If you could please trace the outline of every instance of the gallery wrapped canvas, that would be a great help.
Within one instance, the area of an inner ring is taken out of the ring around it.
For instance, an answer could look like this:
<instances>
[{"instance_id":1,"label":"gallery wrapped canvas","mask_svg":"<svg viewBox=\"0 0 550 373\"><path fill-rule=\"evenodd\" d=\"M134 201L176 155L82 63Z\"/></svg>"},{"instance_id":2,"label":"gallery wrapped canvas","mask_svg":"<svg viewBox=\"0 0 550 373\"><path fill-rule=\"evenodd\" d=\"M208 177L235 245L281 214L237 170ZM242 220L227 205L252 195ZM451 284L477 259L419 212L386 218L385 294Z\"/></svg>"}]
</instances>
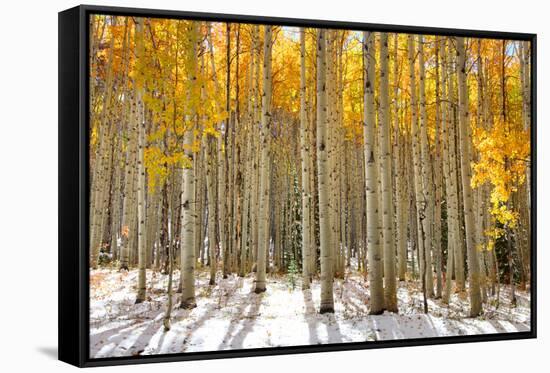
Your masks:
<instances>
[{"instance_id":1,"label":"gallery wrapped canvas","mask_svg":"<svg viewBox=\"0 0 550 373\"><path fill-rule=\"evenodd\" d=\"M60 359L81 366L309 352L535 337L536 333L535 302L535 210L536 36L520 34L87 6L82 6L59 13L60 275Z\"/></svg>"}]
</instances>

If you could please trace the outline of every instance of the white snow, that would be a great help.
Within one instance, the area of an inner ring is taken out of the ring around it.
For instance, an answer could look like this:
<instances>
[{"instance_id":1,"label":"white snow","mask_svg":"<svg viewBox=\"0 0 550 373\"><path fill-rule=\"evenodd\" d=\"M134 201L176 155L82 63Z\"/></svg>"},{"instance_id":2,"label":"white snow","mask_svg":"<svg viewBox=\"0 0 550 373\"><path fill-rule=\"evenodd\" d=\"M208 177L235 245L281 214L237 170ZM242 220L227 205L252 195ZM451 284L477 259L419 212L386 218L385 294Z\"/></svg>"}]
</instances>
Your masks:
<instances>
[{"instance_id":1,"label":"white snow","mask_svg":"<svg viewBox=\"0 0 550 373\"><path fill-rule=\"evenodd\" d=\"M234 275L224 280L218 275L216 286L208 286L208 273L198 271L196 277L197 307L191 310L178 309L177 281L180 273L174 272L174 306L170 331L165 333L162 322L167 302L166 288L168 276L147 270L148 301L134 305L137 270L119 272L111 269L91 270L90 333L91 356L95 358L133 355L254 348L433 337L529 331L530 327L529 292L517 292L518 307L509 306L507 288L501 288L501 304L496 310L493 302L487 302L483 316L476 318L467 318L468 306L466 294L453 294L450 308L437 300L429 300L429 315L422 314L422 295L412 282L400 282L398 292L399 314L387 313L377 316L368 315L368 283L359 274L348 274L345 280L336 279L334 288L335 314L319 314L320 282L315 280L310 290L303 291L299 280L294 290L286 275L268 275L267 292L259 295L253 293L253 274L241 279Z\"/></svg>"}]
</instances>

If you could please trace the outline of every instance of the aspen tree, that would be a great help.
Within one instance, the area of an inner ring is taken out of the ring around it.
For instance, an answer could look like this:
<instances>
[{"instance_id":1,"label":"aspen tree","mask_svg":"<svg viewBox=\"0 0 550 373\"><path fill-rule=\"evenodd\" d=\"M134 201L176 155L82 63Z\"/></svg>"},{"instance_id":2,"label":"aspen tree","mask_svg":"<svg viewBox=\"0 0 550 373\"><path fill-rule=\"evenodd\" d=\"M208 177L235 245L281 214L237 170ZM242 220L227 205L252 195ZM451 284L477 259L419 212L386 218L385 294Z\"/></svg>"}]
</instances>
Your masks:
<instances>
[{"instance_id":1,"label":"aspen tree","mask_svg":"<svg viewBox=\"0 0 550 373\"><path fill-rule=\"evenodd\" d=\"M460 141L461 155L460 159L463 196L464 213L468 267L469 292L470 304L470 317L477 317L481 312L481 300L478 257L475 246L474 241L473 200L471 182L471 174L470 163L471 159L470 146L470 140L468 136L469 119L466 70L466 61L464 43L464 37L455 37L457 60L458 89L459 93L458 98L459 109Z\"/></svg>"},{"instance_id":2,"label":"aspen tree","mask_svg":"<svg viewBox=\"0 0 550 373\"><path fill-rule=\"evenodd\" d=\"M327 63L326 46L326 30L320 28L317 32L317 167L318 171L319 217L321 264L321 296L320 313L334 313L332 251L330 245L329 194L330 172L328 160L327 98L326 85L326 67Z\"/></svg>"},{"instance_id":3,"label":"aspen tree","mask_svg":"<svg viewBox=\"0 0 550 373\"><path fill-rule=\"evenodd\" d=\"M384 287L385 309L391 312L397 312L397 291L395 271L395 254L393 228L393 212L392 189L392 172L390 148L391 139L390 128L389 85L389 66L388 37L388 33L381 33L379 41L380 45L380 114L379 124L381 133L380 154L380 158L382 171L381 180L382 181L383 225L384 269Z\"/></svg>"},{"instance_id":4,"label":"aspen tree","mask_svg":"<svg viewBox=\"0 0 550 373\"><path fill-rule=\"evenodd\" d=\"M456 79L451 79L457 75L453 73L456 61L452 59L450 50L452 43L449 46L447 69L448 83L447 95L450 103L449 108L449 114L447 131L447 135L449 158L449 172L448 176L451 188L447 196L451 210L450 218L452 225L452 237L454 260L453 270L455 277L457 293L465 290L465 281L464 258L460 219L459 182L458 158L459 146L457 134L456 107L457 100L456 95Z\"/></svg>"},{"instance_id":5,"label":"aspen tree","mask_svg":"<svg viewBox=\"0 0 550 373\"><path fill-rule=\"evenodd\" d=\"M218 217L217 221L218 231L218 251L222 257L222 270L224 279L227 275L226 271L227 267L225 264L225 251L228 250L226 236L226 206L224 198L221 196L225 196L226 180L226 176L227 172L226 167L226 156L227 148L224 149L224 137L228 136L229 116L223 124L223 131L220 127L220 134L217 140L217 172L216 176L217 188L217 211ZM226 110L225 114L228 116L231 114Z\"/></svg>"},{"instance_id":6,"label":"aspen tree","mask_svg":"<svg viewBox=\"0 0 550 373\"><path fill-rule=\"evenodd\" d=\"M226 53L226 85L225 89L226 99L225 101L226 105L225 109L227 118L224 124L223 138L221 135L218 142L219 151L218 166L223 170L218 174L223 176L218 179L218 199L220 215L219 219L220 231L220 235L222 263L222 277L227 279L229 272L229 259L231 248L231 233L229 229L231 218L231 195L232 190L229 190L229 182L231 179L231 158L232 150L229 143L234 127L234 119L232 110L231 99L231 23L225 23L226 31L225 33L226 41L225 49ZM223 158L223 162L219 161ZM224 198L219 197L224 195Z\"/></svg>"},{"instance_id":7,"label":"aspen tree","mask_svg":"<svg viewBox=\"0 0 550 373\"><path fill-rule=\"evenodd\" d=\"M310 211L310 195L311 193L309 185L309 145L307 139L307 131L308 131L306 111L306 84L305 29L301 27L300 32L300 60L301 64L300 75L300 136L302 175L302 210L301 214L302 222L302 257L303 289L309 288L310 276L308 263L310 263L311 259L310 247L311 227L309 209Z\"/></svg>"},{"instance_id":8,"label":"aspen tree","mask_svg":"<svg viewBox=\"0 0 550 373\"><path fill-rule=\"evenodd\" d=\"M121 165L125 160L123 136L126 125L131 117L128 103L126 103L121 106L121 115L116 126L117 138L116 136L117 143L114 156L113 165L114 171L116 175L114 179L114 192L112 192L111 209L111 240L110 247L113 261L115 262L120 259L119 242L122 238L121 216L123 212L122 207L125 183L120 183L125 177L126 167L122 168ZM122 45L123 69L124 76L128 75L129 67L129 55L128 36L130 28L128 26L128 19L124 24L124 31ZM127 93L125 87L129 78L123 77L121 84L121 91L123 95Z\"/></svg>"},{"instance_id":9,"label":"aspen tree","mask_svg":"<svg viewBox=\"0 0 550 373\"><path fill-rule=\"evenodd\" d=\"M194 140L194 136L196 117L196 105L192 102L196 99L197 91L198 68L197 64L198 34L198 23L191 21L187 30L188 38L189 57L186 65L189 70L187 86L187 101L190 103L186 117L186 131L184 135L184 149L185 155L191 164L183 170L182 175L183 191L181 205L181 229L180 240L181 244L180 253L181 270L182 274L182 294L180 308L185 308L187 309L196 307L195 298L195 280L194 276L195 266L195 222L196 216L195 203L195 174L196 170L193 166L194 154L192 148Z\"/></svg>"},{"instance_id":10,"label":"aspen tree","mask_svg":"<svg viewBox=\"0 0 550 373\"><path fill-rule=\"evenodd\" d=\"M207 183L208 215L207 231L208 241L208 249L210 272L209 284L214 285L216 281L217 262L216 251L216 188L217 186L215 181L216 165L216 139L213 134L208 134L206 141L207 147L206 152L207 164L206 177Z\"/></svg>"},{"instance_id":11,"label":"aspen tree","mask_svg":"<svg viewBox=\"0 0 550 373\"><path fill-rule=\"evenodd\" d=\"M394 42L393 65L394 87L393 117L394 131L394 142L392 151L394 159L394 178L396 214L396 245L398 257L397 266L397 274L400 281L404 281L407 269L407 248L406 231L407 229L405 217L406 209L404 205L406 199L403 193L405 181L403 169L403 152L402 137L400 133L399 116L399 106L398 101L399 97L398 48L399 37L396 33L393 38Z\"/></svg>"},{"instance_id":12,"label":"aspen tree","mask_svg":"<svg viewBox=\"0 0 550 373\"><path fill-rule=\"evenodd\" d=\"M129 237L130 233L129 226L130 217L132 212L130 206L131 196L135 169L134 165L135 157L135 141L136 135L135 127L135 110L131 110L134 100L129 99L124 103L125 108L128 112L127 121L121 130L126 138L126 148L124 156L124 183L122 187L122 205L120 231L121 242L120 249L120 262L119 269L124 270L129 270ZM128 37L129 32L128 27L128 21L125 25L126 32L125 35L125 41ZM126 91L124 94L130 97L132 96L130 91Z\"/></svg>"},{"instance_id":13,"label":"aspen tree","mask_svg":"<svg viewBox=\"0 0 550 373\"><path fill-rule=\"evenodd\" d=\"M531 130L531 101L530 70L531 66L530 61L530 43L526 41L519 41L520 78L522 103L523 130L529 134ZM522 189L524 196L520 204L525 207L520 210L523 226L523 230L520 226L520 239L526 249L531 247L530 230L527 228L531 226L531 218L530 214L531 208L531 159L529 158L525 168L525 181ZM524 259L521 263L526 267L525 272L530 272L530 250L525 250Z\"/></svg>"},{"instance_id":14,"label":"aspen tree","mask_svg":"<svg viewBox=\"0 0 550 373\"><path fill-rule=\"evenodd\" d=\"M138 290L136 298L136 303L140 303L144 301L146 297L146 259L145 214L146 210L145 201L145 175L144 156L146 124L145 123L145 110L143 100L144 73L142 65L139 72L140 76L137 77L136 97L138 136L137 181L137 196L138 204L137 208L138 230L138 249L139 253L138 264L139 268L138 275ZM144 57L144 41L143 18L138 17L136 20L136 50L137 56Z\"/></svg>"},{"instance_id":15,"label":"aspen tree","mask_svg":"<svg viewBox=\"0 0 550 373\"><path fill-rule=\"evenodd\" d=\"M205 163L206 144L201 141L201 145L198 154L194 159L195 188L196 211L194 232L195 260L196 265L204 266L204 262L202 259L202 253L204 250L205 233L204 224L206 216L206 192L207 187L206 182L206 161ZM203 78L206 76L206 70L205 53L200 53L200 89L199 93L201 102L206 101L206 79ZM206 127L206 122L209 116L197 108L197 119L200 133L204 134ZM200 40L196 40L196 48L200 51L202 44ZM207 136L202 136L203 139ZM200 24L199 31L200 33Z\"/></svg>"},{"instance_id":16,"label":"aspen tree","mask_svg":"<svg viewBox=\"0 0 550 373\"><path fill-rule=\"evenodd\" d=\"M264 26L263 70L262 98L261 115L261 139L262 145L260 163L260 199L258 229L258 241L257 270L255 288L255 293L260 293L266 291L266 269L269 246L269 208L268 210L269 189L270 136L271 118L271 94L272 74L271 70L272 62L272 26Z\"/></svg>"},{"instance_id":17,"label":"aspen tree","mask_svg":"<svg viewBox=\"0 0 550 373\"><path fill-rule=\"evenodd\" d=\"M478 186L474 192L474 210L475 214L474 218L475 230L475 245L479 260L480 266L480 286L482 302L486 302L487 293L486 280L487 276L485 262L485 237L484 232L486 231L485 222L485 216L484 212L486 209L485 202L486 198L485 193L485 185ZM476 126L479 128L485 128L486 120L484 116L484 93L482 73L483 68L481 54L481 39L477 39L477 55L476 59L477 71L476 75L477 91L476 120ZM479 162L480 156L479 152L474 147L472 150L474 162Z\"/></svg>"},{"instance_id":18,"label":"aspen tree","mask_svg":"<svg viewBox=\"0 0 550 373\"><path fill-rule=\"evenodd\" d=\"M427 135L427 121L425 91L425 74L424 51L424 43L423 36L418 35L418 53L419 75L419 98L420 112L419 121L420 133L422 182L423 196L425 205L425 219L423 219L423 227L425 239L423 262L425 262L424 273L426 284L426 292L429 297L434 295L433 285L432 262L432 250L434 207L432 188L432 169L430 163L429 145Z\"/></svg>"},{"instance_id":19,"label":"aspen tree","mask_svg":"<svg viewBox=\"0 0 550 373\"><path fill-rule=\"evenodd\" d=\"M131 225L132 217L135 213L135 210L132 202L133 188L135 177L135 165L137 152L136 151L136 144L135 117L135 110L132 110L130 114L127 129L128 143L126 149L124 175L125 173L123 191L124 191L122 208L121 237L121 247L120 264L119 268L122 270L129 270L130 234L133 235L134 229ZM132 100L132 105L135 105L135 100Z\"/></svg>"},{"instance_id":20,"label":"aspen tree","mask_svg":"<svg viewBox=\"0 0 550 373\"><path fill-rule=\"evenodd\" d=\"M111 212L111 221L110 223L111 239L109 246L111 255L113 261L116 261L118 257L118 243L120 228L120 195L121 175L123 171L120 167L120 158L122 151L120 144L121 142L121 130L117 130L117 139L116 137L117 144L114 151L113 171L115 174L113 178L114 184L110 202L112 211Z\"/></svg>"},{"instance_id":21,"label":"aspen tree","mask_svg":"<svg viewBox=\"0 0 550 373\"><path fill-rule=\"evenodd\" d=\"M147 193L146 206L146 220L148 223L146 226L146 268L151 269L155 236L156 236L156 228L155 224L158 207L158 199L159 194L157 190L157 185L154 189L148 188L146 189Z\"/></svg>"},{"instance_id":22,"label":"aspen tree","mask_svg":"<svg viewBox=\"0 0 550 373\"><path fill-rule=\"evenodd\" d=\"M432 159L433 163L434 202L434 222L433 227L434 257L435 263L434 268L436 272L436 281L435 298L442 298L442 266L441 213L442 187L441 148L441 117L440 84L440 46L441 40L436 35L435 44L435 106L435 129L434 133L435 137L435 153Z\"/></svg>"},{"instance_id":23,"label":"aspen tree","mask_svg":"<svg viewBox=\"0 0 550 373\"><path fill-rule=\"evenodd\" d=\"M242 136L237 136L241 133L246 134L241 121L240 102L240 72L241 68L240 64L241 46L241 24L237 24L236 35L236 43L235 52L236 56L235 71L235 83L236 87L235 92L236 106L234 114L235 118L235 122L232 133L232 141L233 155L231 164L232 168L232 182L234 186L232 205L232 224L231 228L232 234L232 248L230 264L231 272L238 272L238 265L241 247L241 236L242 228L241 223L243 195L242 197L242 189L243 173L241 161L242 143Z\"/></svg>"},{"instance_id":24,"label":"aspen tree","mask_svg":"<svg viewBox=\"0 0 550 373\"><path fill-rule=\"evenodd\" d=\"M329 29L325 31L325 64L326 68L325 75L326 107L326 124L327 140L325 145L327 157L328 188L327 203L328 209L327 215L329 231L329 243L327 246L330 251L329 257L331 262L332 277L334 277L336 269L336 227L334 206L335 200L334 195L335 191L334 172L335 145L334 132L334 77L333 44L335 31Z\"/></svg>"},{"instance_id":25,"label":"aspen tree","mask_svg":"<svg viewBox=\"0 0 550 373\"><path fill-rule=\"evenodd\" d=\"M446 176L445 181L447 220L447 230L448 234L447 243L447 257L445 277L445 286L443 290L442 299L444 303L449 304L452 287L452 281L454 261L454 253L456 229L454 221L455 207L451 207L452 202L451 199L453 187L453 179L455 179L451 173L449 150L449 145L448 128L450 121L448 118L450 111L448 103L447 87L447 72L445 67L447 63L446 39L440 39L440 54L442 63L444 67L440 69L441 81L441 137L442 159L443 172Z\"/></svg>"},{"instance_id":26,"label":"aspen tree","mask_svg":"<svg viewBox=\"0 0 550 373\"><path fill-rule=\"evenodd\" d=\"M171 314L173 306L173 284L172 286L173 278L173 255L172 251L173 249L171 244L168 249L168 260L169 264L168 273L168 280L167 291L168 299L166 309L163 320L164 332L170 331L171 327Z\"/></svg>"},{"instance_id":27,"label":"aspen tree","mask_svg":"<svg viewBox=\"0 0 550 373\"><path fill-rule=\"evenodd\" d=\"M98 127L99 136L101 140L95 154L91 178L91 191L90 242L90 268L96 269L98 263L100 248L102 244L105 211L107 207L106 202L108 198L107 190L110 185L109 174L109 166L112 153L109 149L111 148L111 134L113 126L111 125L112 117L112 86L114 82L113 66L115 37L111 36L109 43L110 47L108 52L106 84L106 88L103 94L103 106L99 120ZM116 18L112 17L113 24L116 24Z\"/></svg>"},{"instance_id":28,"label":"aspen tree","mask_svg":"<svg viewBox=\"0 0 550 373\"><path fill-rule=\"evenodd\" d=\"M381 261L382 257L380 245L381 230L379 224L378 197L378 164L374 146L375 142L375 121L376 115L374 103L375 65L375 34L371 32L363 32L364 83L364 120L363 131L365 146L364 153L366 173L366 207L368 258L368 262L369 268L368 272L370 292L370 314L381 314L384 310L384 294L382 278L382 265Z\"/></svg>"},{"instance_id":29,"label":"aspen tree","mask_svg":"<svg viewBox=\"0 0 550 373\"><path fill-rule=\"evenodd\" d=\"M416 220L417 238L416 242L418 246L417 257L419 265L424 304L424 312L428 313L427 303L426 268L425 253L427 245L426 242L426 231L428 230L427 219L427 201L424 193L421 162L421 141L420 139L416 95L415 61L414 54L414 36L408 35L408 51L409 77L411 104L411 123L412 151L414 186L414 193L416 205Z\"/></svg>"},{"instance_id":30,"label":"aspen tree","mask_svg":"<svg viewBox=\"0 0 550 373\"><path fill-rule=\"evenodd\" d=\"M245 156L246 158L244 176L244 187L245 191L244 204L242 218L242 232L240 274L243 277L248 269L247 259L250 255L251 245L247 242L250 240L249 225L249 215L253 214L250 210L253 181L253 160L254 154L253 147L254 125L255 127L254 116L254 84L254 75L256 67L255 50L254 39L252 35L250 45L250 57L248 83L248 96L246 130L246 139ZM254 26L250 26L251 33L254 33ZM250 225L255 225L252 221Z\"/></svg>"},{"instance_id":31,"label":"aspen tree","mask_svg":"<svg viewBox=\"0 0 550 373\"><path fill-rule=\"evenodd\" d=\"M252 86L253 110L252 143L252 179L250 216L251 226L250 224L251 236L251 252L252 270L256 271L257 266L258 240L258 230L259 226L258 221L259 199L260 188L259 187L260 175L259 162L260 154L259 154L261 106L260 81L260 56L259 33L259 25L254 25L252 32L252 48L253 52L256 57L256 68L254 72L254 78Z\"/></svg>"},{"instance_id":32,"label":"aspen tree","mask_svg":"<svg viewBox=\"0 0 550 373\"><path fill-rule=\"evenodd\" d=\"M221 132L217 140L211 133L207 138L208 147L207 166L207 179L208 217L208 226L209 258L210 274L209 285L214 285L216 281L217 261L217 250L223 241L223 229L222 225L223 219L223 205L218 197L221 195L223 175L223 158L221 152ZM211 33L211 24L207 23L206 27L207 31L207 38L209 49L212 81L214 88L215 96L219 98L220 90L216 71L215 58L213 44ZM215 100L216 109L217 113L221 111L218 100ZM219 236L216 242L216 232L218 232ZM216 216L218 219L216 225Z\"/></svg>"}]
</instances>

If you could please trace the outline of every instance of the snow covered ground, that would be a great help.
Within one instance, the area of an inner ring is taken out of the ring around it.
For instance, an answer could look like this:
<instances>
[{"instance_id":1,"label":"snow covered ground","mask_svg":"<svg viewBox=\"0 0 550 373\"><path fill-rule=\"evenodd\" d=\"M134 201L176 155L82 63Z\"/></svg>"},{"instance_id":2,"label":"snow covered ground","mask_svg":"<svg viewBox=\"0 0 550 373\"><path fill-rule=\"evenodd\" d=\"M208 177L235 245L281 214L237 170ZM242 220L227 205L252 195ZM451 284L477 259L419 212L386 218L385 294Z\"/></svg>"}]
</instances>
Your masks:
<instances>
[{"instance_id":1,"label":"snow covered ground","mask_svg":"<svg viewBox=\"0 0 550 373\"><path fill-rule=\"evenodd\" d=\"M135 285L137 281L137 271L123 272L107 269L91 270L90 333L91 356L95 358L134 355L302 345L464 335L528 331L530 327L529 292L518 292L518 307L509 307L507 288L501 289L501 304L497 310L493 305L486 306L483 316L474 319L467 318L468 306L466 294L453 294L450 308L439 301L429 301L429 315L422 314L422 294L412 283L400 282L398 292L399 314L385 313L378 316L368 315L369 287L361 275L348 275L345 280L335 279L335 313L320 315L317 311L320 295L320 284L316 280L310 290L302 291L299 279L294 290L287 276L268 275L267 292L259 295L252 293L253 275L243 278L232 276L224 280L218 277L218 284L212 287L208 286L208 273L197 272L197 308L190 310L178 309L178 295L174 294L174 307L171 330L165 333L162 324L167 298L166 294L167 276L147 271L148 301L135 305ZM179 279L179 272L174 272L174 280Z\"/></svg>"}]
</instances>

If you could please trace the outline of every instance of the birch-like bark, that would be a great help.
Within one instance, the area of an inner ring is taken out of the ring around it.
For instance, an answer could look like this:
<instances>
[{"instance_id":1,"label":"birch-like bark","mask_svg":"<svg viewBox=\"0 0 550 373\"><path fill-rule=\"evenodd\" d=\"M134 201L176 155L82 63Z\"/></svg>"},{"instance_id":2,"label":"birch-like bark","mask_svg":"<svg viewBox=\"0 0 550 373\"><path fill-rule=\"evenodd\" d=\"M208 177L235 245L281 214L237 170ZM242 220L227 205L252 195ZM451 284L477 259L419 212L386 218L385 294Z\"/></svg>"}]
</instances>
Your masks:
<instances>
[{"instance_id":1,"label":"birch-like bark","mask_svg":"<svg viewBox=\"0 0 550 373\"><path fill-rule=\"evenodd\" d=\"M111 184L110 179L110 171L112 139L111 133L113 132L115 127L112 122L113 110L112 99L114 88L114 46L115 38L111 37L109 44L109 51L107 57L107 73L103 98L102 110L98 122L99 143L98 143L92 165L91 186L90 235L90 268L94 269L97 268L100 250L102 244L104 221L106 213L108 196L108 191ZM112 16L112 22L116 25L116 18ZM95 114L93 112L92 119Z\"/></svg>"},{"instance_id":2,"label":"birch-like bark","mask_svg":"<svg viewBox=\"0 0 550 373\"><path fill-rule=\"evenodd\" d=\"M254 85L255 87L254 77L256 66L256 58L254 38L251 38L250 49L250 58L248 82L248 98L246 126L245 136L246 140L246 144L244 152L245 156L244 185L244 202L242 218L242 236L239 275L244 277L249 268L248 261L250 254L251 245L249 245L250 236L249 231L249 217L251 213L250 208L253 183L253 161L254 157L253 144L253 131L255 124L254 120L255 118ZM253 35L255 26L251 26L251 32Z\"/></svg>"},{"instance_id":3,"label":"birch-like bark","mask_svg":"<svg viewBox=\"0 0 550 373\"><path fill-rule=\"evenodd\" d=\"M440 38L436 36L435 55L435 98L436 102L435 123L435 153L433 157L434 211L433 235L434 249L434 259L435 263L434 267L436 274L436 279L435 298L441 298L442 294L442 270L441 225L441 210L442 188L441 147L441 117L440 84L439 74L440 66Z\"/></svg>"},{"instance_id":4,"label":"birch-like bark","mask_svg":"<svg viewBox=\"0 0 550 373\"><path fill-rule=\"evenodd\" d=\"M306 51L305 42L305 29L301 27L300 34L300 60L301 64L300 77L300 136L301 158L302 188L301 192L302 206L301 216L302 220L302 273L303 281L302 285L304 289L309 288L310 284L309 264L311 260L310 239L311 235L310 231L311 227L309 209L310 211L310 195L311 193L309 183L310 178L309 173L309 144L307 140L308 124L306 113L306 60L305 55Z\"/></svg>"},{"instance_id":5,"label":"birch-like bark","mask_svg":"<svg viewBox=\"0 0 550 373\"><path fill-rule=\"evenodd\" d=\"M382 211L383 219L383 239L384 261L384 289L385 307L388 312L397 312L397 290L395 268L395 254L393 224L392 175L392 161L390 151L391 136L390 127L389 84L389 66L388 37L388 33L381 33L379 41L380 45L380 114L379 123L381 134L380 141L380 159L382 171L381 179L382 191L382 199L383 207Z\"/></svg>"},{"instance_id":6,"label":"birch-like bark","mask_svg":"<svg viewBox=\"0 0 550 373\"><path fill-rule=\"evenodd\" d=\"M422 185L425 208L425 219L423 219L423 227L425 238L424 253L423 262L425 262L424 273L426 284L426 291L428 298L434 295L433 285L432 262L432 250L434 207L432 188L432 170L430 162L430 153L427 132L427 115L426 110L425 87L424 43L423 36L419 34L418 39L418 53L419 75L419 99L420 111L419 122L420 130Z\"/></svg>"},{"instance_id":7,"label":"birch-like bark","mask_svg":"<svg viewBox=\"0 0 550 373\"><path fill-rule=\"evenodd\" d=\"M475 246L474 239L475 232L473 210L473 200L471 182L471 171L470 164L471 160L470 145L470 140L468 136L469 119L466 68L466 63L464 43L464 37L455 37L457 58L458 92L459 116L461 157L460 161L463 196L464 215L466 236L466 241L468 264L469 293L470 301L470 317L477 317L481 312L481 300L478 257Z\"/></svg>"},{"instance_id":8,"label":"birch-like bark","mask_svg":"<svg viewBox=\"0 0 550 373\"><path fill-rule=\"evenodd\" d=\"M399 123L399 82L398 59L398 48L399 34L394 34L393 62L394 89L393 96L393 116L394 138L393 150L394 164L395 195L396 217L396 245L398 258L397 263L397 275L400 281L404 281L407 270L407 242L406 235L407 231L405 202L408 201L404 194L405 184L405 176L403 170L403 151L404 146Z\"/></svg>"},{"instance_id":9,"label":"birch-like bark","mask_svg":"<svg viewBox=\"0 0 550 373\"><path fill-rule=\"evenodd\" d=\"M448 118L450 114L450 106L448 102L447 85L447 71L444 67L440 72L441 80L441 137L442 159L443 172L445 176L446 205L447 213L447 259L445 273L445 285L442 296L443 303L448 304L449 302L452 289L452 281L454 261L454 251L456 236L455 225L454 221L455 217L454 203L451 199L453 191L453 179L457 180L451 173L449 150L449 146L448 127L450 122ZM442 63L445 67L448 62L446 56L446 38L440 40L440 54Z\"/></svg>"},{"instance_id":10,"label":"birch-like bark","mask_svg":"<svg viewBox=\"0 0 550 373\"><path fill-rule=\"evenodd\" d=\"M215 181L216 167L216 139L213 135L209 134L206 139L207 143L206 155L207 161L207 169L206 173L207 187L208 213L207 233L208 239L208 249L210 273L209 285L214 285L216 281L217 262L216 247L217 249L216 236L216 190L217 186Z\"/></svg>"},{"instance_id":11,"label":"birch-like bark","mask_svg":"<svg viewBox=\"0 0 550 373\"><path fill-rule=\"evenodd\" d=\"M453 225L453 244L454 264L453 268L454 272L457 292L462 292L465 288L465 280L464 257L460 212L459 177L460 177L458 168L459 158L459 139L457 135L457 114L456 79L451 78L456 75L454 67L456 61L451 58L451 44L449 44L447 71L448 88L447 92L449 103L448 133L449 169L449 176L451 189L448 193L449 205L451 208L451 221Z\"/></svg>"},{"instance_id":12,"label":"birch-like bark","mask_svg":"<svg viewBox=\"0 0 550 373\"><path fill-rule=\"evenodd\" d=\"M418 125L418 116L416 96L415 59L414 42L414 36L408 35L408 51L409 77L411 104L411 123L413 174L414 180L414 191L416 206L416 220L417 238L416 242L418 247L417 254L421 279L424 305L424 313L428 312L427 304L426 279L425 270L426 266L425 260L426 234L427 226L426 222L427 204L423 186L421 160L421 143Z\"/></svg>"},{"instance_id":13,"label":"birch-like bark","mask_svg":"<svg viewBox=\"0 0 550 373\"><path fill-rule=\"evenodd\" d=\"M173 306L173 284L172 286L173 280L173 254L172 249L173 251L172 245L169 244L168 251L168 263L169 261L168 276L167 293L168 299L165 314L163 320L164 332L170 331L171 327L171 314Z\"/></svg>"},{"instance_id":14,"label":"birch-like bark","mask_svg":"<svg viewBox=\"0 0 550 373\"><path fill-rule=\"evenodd\" d=\"M131 224L132 218L135 214L133 202L133 187L136 177L135 168L135 164L137 157L137 136L135 114L135 108L130 113L128 122L126 128L126 135L128 138L125 157L123 198L122 209L121 235L120 264L119 269L124 270L129 270L130 240L131 235L135 235L134 228ZM135 100L131 99L133 107L135 104Z\"/></svg>"},{"instance_id":15,"label":"birch-like bark","mask_svg":"<svg viewBox=\"0 0 550 373\"><path fill-rule=\"evenodd\" d=\"M187 63L189 70L189 80L187 83L187 100L190 104L186 116L186 130L184 136L184 154L190 162L190 166L183 169L182 176L183 191L181 203L181 226L180 243L181 241L180 255L182 287L182 294L180 308L190 309L196 307L195 298L195 280L194 276L195 266L195 221L196 217L195 204L195 175L196 169L193 167L195 155L192 149L193 145L197 110L196 105L192 103L194 98L198 95L198 86L197 82L198 76L197 56L198 42L198 22L190 21L188 31L188 47L190 51Z\"/></svg>"},{"instance_id":16,"label":"birch-like bark","mask_svg":"<svg viewBox=\"0 0 550 373\"><path fill-rule=\"evenodd\" d=\"M369 313L374 315L383 313L384 309L384 295L382 273L383 268L381 262L382 256L380 244L381 228L379 224L378 197L378 165L375 148L376 116L374 97L375 71L375 34L371 32L363 32L363 39L364 83L364 122L363 131L365 147L364 153L366 173L366 206L368 271L368 275L370 291L370 309Z\"/></svg>"},{"instance_id":17,"label":"birch-like bark","mask_svg":"<svg viewBox=\"0 0 550 373\"><path fill-rule=\"evenodd\" d=\"M519 41L519 48L520 72L520 78L522 97L523 130L529 134L531 130L531 74L531 64L530 60L531 48L530 42L524 41ZM524 197L520 203L524 208L520 210L522 214L521 220L524 222L523 227L520 228L520 239L525 249L523 254L524 259L522 263L528 276L530 276L530 271L531 237L530 233L531 221L531 159L529 154L529 158L526 164L525 175L526 173L525 183L522 189L524 189Z\"/></svg>"},{"instance_id":18,"label":"birch-like bark","mask_svg":"<svg viewBox=\"0 0 550 373\"><path fill-rule=\"evenodd\" d=\"M258 243L257 266L255 289L255 293L260 293L266 291L266 271L267 259L269 248L269 238L270 216L268 208L270 190L269 185L270 139L271 135L270 131L271 125L271 95L272 73L271 69L272 63L272 26L264 26L263 71L261 126L261 139L262 145L260 163L260 199L258 229Z\"/></svg>"},{"instance_id":19,"label":"birch-like bark","mask_svg":"<svg viewBox=\"0 0 550 373\"><path fill-rule=\"evenodd\" d=\"M208 217L208 238L209 246L208 250L210 271L209 285L214 285L216 280L217 262L218 257L217 252L220 248L224 236L223 223L224 218L223 211L223 204L218 197L223 194L223 184L224 176L223 157L221 144L222 140L221 127L220 123L220 135L216 142L216 138L210 135L207 139L208 144L207 157L207 179ZM215 95L218 99L220 95L219 83L217 79L217 74L213 44L211 33L211 24L207 22L207 37L209 49L210 60L212 81L214 88ZM217 112L222 111L217 98L215 102ZM218 236L216 239L216 232L218 232Z\"/></svg>"},{"instance_id":20,"label":"birch-like bark","mask_svg":"<svg viewBox=\"0 0 550 373\"><path fill-rule=\"evenodd\" d=\"M136 298L136 303L143 302L146 298L146 231L145 216L146 212L145 199L145 174L144 157L146 124L145 123L145 111L143 99L144 71L140 68L136 92L137 108L138 132L137 187L137 193L138 205L137 209L138 229L138 290ZM136 20L136 51L138 58L143 58L144 54L144 41L143 18L139 17Z\"/></svg>"},{"instance_id":21,"label":"birch-like bark","mask_svg":"<svg viewBox=\"0 0 550 373\"><path fill-rule=\"evenodd\" d=\"M317 32L317 148L318 183L319 203L319 217L321 264L321 296L320 313L334 313L333 284L332 251L330 245L329 194L329 187L330 179L328 157L327 99L326 84L326 30L320 28Z\"/></svg>"}]
</instances>

